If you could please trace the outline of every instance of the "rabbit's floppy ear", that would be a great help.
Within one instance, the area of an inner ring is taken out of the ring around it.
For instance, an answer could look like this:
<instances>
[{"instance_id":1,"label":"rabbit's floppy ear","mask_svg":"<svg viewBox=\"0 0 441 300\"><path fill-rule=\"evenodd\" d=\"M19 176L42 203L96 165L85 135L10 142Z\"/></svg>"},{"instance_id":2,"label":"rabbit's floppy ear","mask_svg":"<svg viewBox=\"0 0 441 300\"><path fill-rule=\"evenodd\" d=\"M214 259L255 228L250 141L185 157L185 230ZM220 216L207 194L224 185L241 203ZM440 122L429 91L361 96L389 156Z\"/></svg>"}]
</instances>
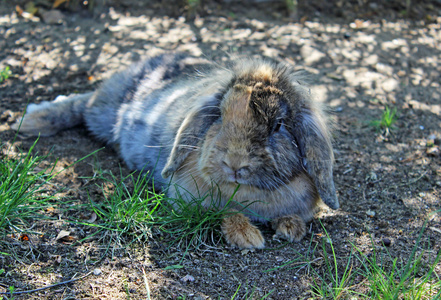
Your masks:
<instances>
[{"instance_id":1,"label":"rabbit's floppy ear","mask_svg":"<svg viewBox=\"0 0 441 300\"><path fill-rule=\"evenodd\" d=\"M204 97L199 103L199 107L193 108L187 115L182 122L177 132L174 142L172 150L167 160L167 162L161 173L163 178L168 178L180 167L190 153L196 149L199 143L203 138L205 133L213 122L220 118L220 111L219 104L223 94L217 93L212 95Z\"/></svg>"},{"instance_id":2,"label":"rabbit's floppy ear","mask_svg":"<svg viewBox=\"0 0 441 300\"><path fill-rule=\"evenodd\" d=\"M325 121L318 108L311 107L300 112L296 118L296 123L294 128L296 140L303 158L303 164L309 174L313 180L320 196L326 205L333 209L339 209L339 202L337 197L333 179L333 161L334 159L330 135Z\"/></svg>"}]
</instances>

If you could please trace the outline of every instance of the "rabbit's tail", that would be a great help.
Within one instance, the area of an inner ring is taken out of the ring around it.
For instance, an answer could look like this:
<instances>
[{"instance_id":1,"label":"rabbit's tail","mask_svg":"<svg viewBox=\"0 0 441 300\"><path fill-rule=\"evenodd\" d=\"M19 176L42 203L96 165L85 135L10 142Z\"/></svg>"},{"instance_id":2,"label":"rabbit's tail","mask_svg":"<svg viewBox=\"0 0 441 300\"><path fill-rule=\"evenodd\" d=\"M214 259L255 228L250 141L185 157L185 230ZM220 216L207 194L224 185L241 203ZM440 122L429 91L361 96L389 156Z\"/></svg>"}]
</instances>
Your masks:
<instances>
[{"instance_id":1,"label":"rabbit's tail","mask_svg":"<svg viewBox=\"0 0 441 300\"><path fill-rule=\"evenodd\" d=\"M45 101L38 104L32 104L28 105L26 113L23 118L20 118L11 128L26 136L50 136L62 130L67 129L82 124L84 121L84 114L87 104L93 95L93 92L89 93L81 94L76 94L68 96L58 96L54 101L50 102Z\"/></svg>"}]
</instances>

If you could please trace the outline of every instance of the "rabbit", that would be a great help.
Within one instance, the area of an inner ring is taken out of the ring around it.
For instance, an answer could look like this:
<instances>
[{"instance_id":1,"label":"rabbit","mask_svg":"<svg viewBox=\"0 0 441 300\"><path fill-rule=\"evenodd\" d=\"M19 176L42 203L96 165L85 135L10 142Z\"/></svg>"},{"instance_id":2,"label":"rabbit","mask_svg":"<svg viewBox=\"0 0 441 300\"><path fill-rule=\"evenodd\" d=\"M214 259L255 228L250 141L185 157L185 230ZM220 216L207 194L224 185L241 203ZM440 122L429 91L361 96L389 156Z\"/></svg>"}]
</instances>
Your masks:
<instances>
[{"instance_id":1,"label":"rabbit","mask_svg":"<svg viewBox=\"0 0 441 300\"><path fill-rule=\"evenodd\" d=\"M221 229L227 243L240 248L262 248L266 245L262 233L251 221L270 222L276 236L291 241L300 241L306 235L306 226L322 201L334 210L339 208L333 177L333 154L330 125L324 109L313 100L308 87L303 84L291 66L262 59L249 59L233 60L224 66L199 58L180 53L164 53L135 64L105 81L95 92L57 97L55 101L29 105L26 114L11 127L23 134L49 136L68 128L84 123L90 132L99 139L118 148L119 154L131 169L152 172L156 187L159 182L171 198L181 197L185 199L208 194L217 199L218 208L229 204L229 212L222 221ZM208 197L203 204L208 207L213 204Z\"/></svg>"}]
</instances>

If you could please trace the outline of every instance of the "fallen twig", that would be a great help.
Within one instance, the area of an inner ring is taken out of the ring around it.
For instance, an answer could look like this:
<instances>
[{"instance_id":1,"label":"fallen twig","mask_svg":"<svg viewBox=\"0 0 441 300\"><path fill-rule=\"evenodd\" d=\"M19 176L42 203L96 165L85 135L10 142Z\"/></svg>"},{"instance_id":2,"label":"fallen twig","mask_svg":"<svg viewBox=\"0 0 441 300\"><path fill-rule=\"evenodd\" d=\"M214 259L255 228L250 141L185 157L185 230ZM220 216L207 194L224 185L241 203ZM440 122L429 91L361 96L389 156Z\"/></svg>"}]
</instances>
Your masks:
<instances>
[{"instance_id":1,"label":"fallen twig","mask_svg":"<svg viewBox=\"0 0 441 300\"><path fill-rule=\"evenodd\" d=\"M150 294L150 290L147 278L147 276L143 267L142 268L144 283L146 288L147 294L147 300L150 300L151 299Z\"/></svg>"},{"instance_id":2,"label":"fallen twig","mask_svg":"<svg viewBox=\"0 0 441 300\"><path fill-rule=\"evenodd\" d=\"M3 292L0 292L1 295L15 295L31 293L47 289L61 285L67 284L73 282L80 280L88 276L94 272L92 271L90 271L90 272L78 278L73 279L55 284L51 285L36 289L24 291Z\"/></svg>"}]
</instances>

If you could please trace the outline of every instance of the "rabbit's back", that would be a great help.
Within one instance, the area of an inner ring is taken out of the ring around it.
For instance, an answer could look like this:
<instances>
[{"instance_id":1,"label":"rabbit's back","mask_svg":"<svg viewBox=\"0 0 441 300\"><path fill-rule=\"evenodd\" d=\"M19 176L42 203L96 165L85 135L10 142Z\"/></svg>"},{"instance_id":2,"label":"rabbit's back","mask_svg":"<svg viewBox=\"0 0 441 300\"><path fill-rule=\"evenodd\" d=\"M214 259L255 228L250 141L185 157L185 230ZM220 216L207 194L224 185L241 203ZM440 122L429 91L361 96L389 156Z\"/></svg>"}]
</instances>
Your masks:
<instances>
[{"instance_id":1,"label":"rabbit's back","mask_svg":"<svg viewBox=\"0 0 441 300\"><path fill-rule=\"evenodd\" d=\"M106 81L90 100L84 116L88 129L99 138L111 144L117 144L122 157L130 168L140 170L153 170L155 181L160 182L162 178L160 173L164 166L171 150L176 133L184 118L204 93L204 89L210 90L210 86L219 84L210 75L214 69L211 63L203 59L193 58L181 53L171 53L153 57L132 66L126 70L116 74Z\"/></svg>"}]
</instances>

